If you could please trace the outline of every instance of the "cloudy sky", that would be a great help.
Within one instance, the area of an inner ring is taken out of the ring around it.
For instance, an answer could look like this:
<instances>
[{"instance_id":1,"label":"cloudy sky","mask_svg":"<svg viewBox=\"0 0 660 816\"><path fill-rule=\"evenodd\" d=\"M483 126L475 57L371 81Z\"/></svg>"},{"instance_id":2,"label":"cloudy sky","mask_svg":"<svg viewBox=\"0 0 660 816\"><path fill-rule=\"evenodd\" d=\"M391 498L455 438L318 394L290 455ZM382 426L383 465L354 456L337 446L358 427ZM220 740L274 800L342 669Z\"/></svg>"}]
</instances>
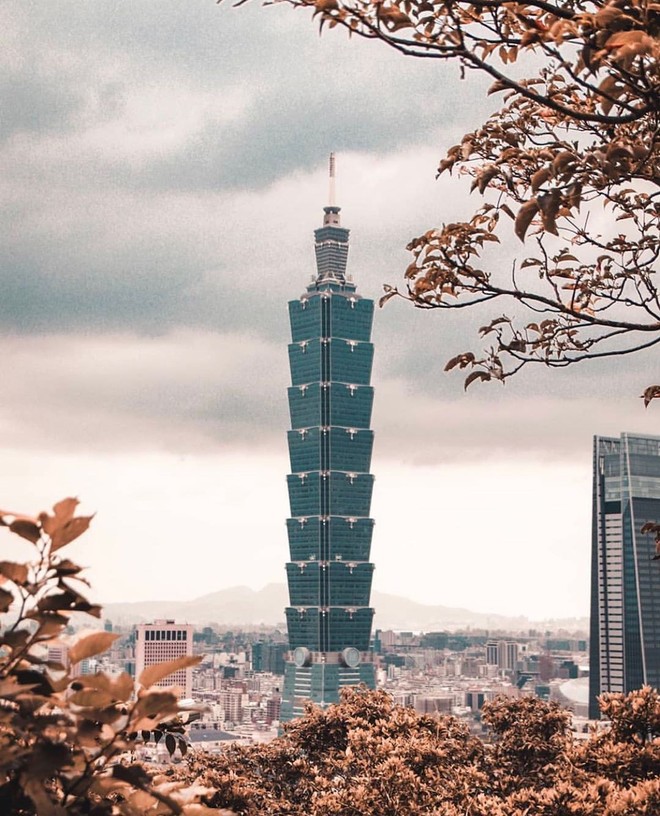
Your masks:
<instances>
[{"instance_id":1,"label":"cloudy sky","mask_svg":"<svg viewBox=\"0 0 660 816\"><path fill-rule=\"evenodd\" d=\"M313 271L312 234L325 203L327 155L337 151L343 223L351 229L350 269L363 295L378 298L384 282L398 284L407 263L406 240L446 220L467 216L471 203L461 182L433 179L441 154L487 113L478 76L461 81L454 66L408 61L374 44L348 40L342 32L319 33L309 14L283 7L217 5L211 0L108 0L102 3L26 1L0 4L0 219L0 353L2 357L0 507L34 513L66 495L79 495L85 510L97 512L92 531L74 547L101 600L186 599L239 583L257 588L283 579L286 556L287 300L299 296ZM464 395L461 376L441 373L448 356L475 346L474 331L483 315L421 313L399 301L376 313L374 541L375 587L421 601L537 617L587 614L592 434L658 430L657 410L644 411L637 396L652 380L657 359L648 356L549 374L535 370L502 387L475 386Z\"/></svg>"}]
</instances>

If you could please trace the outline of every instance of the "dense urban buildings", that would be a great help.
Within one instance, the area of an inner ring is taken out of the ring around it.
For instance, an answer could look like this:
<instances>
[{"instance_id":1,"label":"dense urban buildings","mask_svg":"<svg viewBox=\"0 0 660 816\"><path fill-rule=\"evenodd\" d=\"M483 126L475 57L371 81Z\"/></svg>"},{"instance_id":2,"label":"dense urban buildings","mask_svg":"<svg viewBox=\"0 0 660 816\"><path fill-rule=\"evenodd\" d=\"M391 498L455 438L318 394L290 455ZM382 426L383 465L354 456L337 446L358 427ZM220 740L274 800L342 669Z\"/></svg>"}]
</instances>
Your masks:
<instances>
[{"instance_id":1,"label":"dense urban buildings","mask_svg":"<svg viewBox=\"0 0 660 816\"><path fill-rule=\"evenodd\" d=\"M144 668L159 663L168 662L183 656L189 656L193 654L193 626L188 624L176 624L174 620L160 619L150 623L137 625L136 630L135 656L136 664L135 672L138 679ZM192 694L192 669L188 668L177 671L154 685L164 687L175 686L180 689L182 698L189 698Z\"/></svg>"},{"instance_id":2,"label":"dense urban buildings","mask_svg":"<svg viewBox=\"0 0 660 816\"><path fill-rule=\"evenodd\" d=\"M288 436L291 474L287 476L291 516L287 521L290 560L286 567L290 602L286 615L291 659L286 663L281 718L284 722L302 714L306 700L322 705L338 701L340 687L362 683L375 687L375 670L368 654L373 611L369 606L373 566L369 559L374 521L369 517L373 480L370 470L373 436L370 426L373 392L370 382L374 346L370 341L374 304L356 293L356 286L346 274L349 231L340 225L339 207L334 204L334 169L332 156L330 204L324 208L323 226L314 231L317 273L301 298L288 303L292 338L289 351L292 384L288 391L291 426Z\"/></svg>"},{"instance_id":3,"label":"dense urban buildings","mask_svg":"<svg viewBox=\"0 0 660 816\"><path fill-rule=\"evenodd\" d=\"M598 718L597 695L604 692L627 692L647 684L660 687L660 566L652 560L655 553L655 536L640 532L646 522L660 522L660 437L645 437L623 433L620 438L596 437L594 441L593 508L591 583L590 681L589 717Z\"/></svg>"}]
</instances>

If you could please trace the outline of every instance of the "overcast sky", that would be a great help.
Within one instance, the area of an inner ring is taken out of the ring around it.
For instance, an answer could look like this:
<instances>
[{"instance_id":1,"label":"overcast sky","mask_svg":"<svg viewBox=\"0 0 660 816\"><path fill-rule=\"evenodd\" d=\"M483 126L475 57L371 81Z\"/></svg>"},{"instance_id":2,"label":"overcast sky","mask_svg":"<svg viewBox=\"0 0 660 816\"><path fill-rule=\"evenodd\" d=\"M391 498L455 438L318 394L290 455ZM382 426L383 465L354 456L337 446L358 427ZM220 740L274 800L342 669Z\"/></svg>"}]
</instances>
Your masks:
<instances>
[{"instance_id":1,"label":"overcast sky","mask_svg":"<svg viewBox=\"0 0 660 816\"><path fill-rule=\"evenodd\" d=\"M461 181L433 178L442 153L489 112L479 76L460 81L455 66L409 60L333 30L321 37L309 14L283 7L217 5L211 0L107 0L102 3L24 1L0 4L0 219L0 353L2 357L0 507L33 513L72 493L97 515L91 532L75 548L101 600L186 599L239 583L257 588L284 580L287 452L287 300L300 295L314 270L312 235L326 202L327 154L337 151L342 222L351 229L350 269L362 295L378 298L384 282L397 285L408 262L405 243L426 229L468 215L472 205ZM592 435L658 431L658 409L643 410L638 394L655 380L656 355L559 372L527 371L505 387L475 386L464 395L461 376L441 373L450 355L478 346L473 332L483 315L423 313L395 301L376 313L374 498L376 587L421 601L538 617L584 615L588 612Z\"/></svg>"}]
</instances>

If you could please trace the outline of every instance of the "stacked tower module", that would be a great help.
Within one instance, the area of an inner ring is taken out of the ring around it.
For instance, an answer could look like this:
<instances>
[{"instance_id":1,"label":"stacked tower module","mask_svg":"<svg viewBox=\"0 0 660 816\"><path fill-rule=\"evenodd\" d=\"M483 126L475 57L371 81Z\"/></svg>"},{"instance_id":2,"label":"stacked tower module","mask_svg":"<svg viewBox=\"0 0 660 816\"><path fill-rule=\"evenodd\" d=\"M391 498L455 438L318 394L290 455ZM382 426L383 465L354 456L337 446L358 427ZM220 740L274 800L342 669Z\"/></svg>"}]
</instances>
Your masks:
<instances>
[{"instance_id":1,"label":"stacked tower module","mask_svg":"<svg viewBox=\"0 0 660 816\"><path fill-rule=\"evenodd\" d=\"M340 225L339 208L332 203L324 209L323 226L315 231L317 274L301 298L288 303L292 338L289 355L292 384L288 391L291 426L288 436L291 472L287 477L291 516L287 521L290 560L286 565L290 603L286 611L290 651L286 667L281 719L284 723L302 714L307 700L322 706L338 701L341 687L362 684L375 687L375 671L368 652L374 610L369 606L373 568L370 551L374 523L369 514L374 477L369 473L374 436L370 426L374 390L370 384L373 354L371 335L374 301L358 296L355 284L346 277L349 231Z\"/></svg>"}]
</instances>

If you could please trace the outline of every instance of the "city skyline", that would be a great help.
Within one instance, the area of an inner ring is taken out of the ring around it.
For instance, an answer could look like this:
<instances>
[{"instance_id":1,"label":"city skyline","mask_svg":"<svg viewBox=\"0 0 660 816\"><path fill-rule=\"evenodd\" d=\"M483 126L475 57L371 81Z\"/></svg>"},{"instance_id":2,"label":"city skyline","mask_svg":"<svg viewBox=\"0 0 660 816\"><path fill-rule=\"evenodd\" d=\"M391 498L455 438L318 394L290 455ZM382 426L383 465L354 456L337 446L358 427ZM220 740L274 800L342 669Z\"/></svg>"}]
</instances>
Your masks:
<instances>
[{"instance_id":1,"label":"city skyline","mask_svg":"<svg viewBox=\"0 0 660 816\"><path fill-rule=\"evenodd\" d=\"M35 513L67 494L80 496L85 512L97 512L90 534L76 550L100 601L193 597L239 583L257 588L284 580L286 493L286 315L283 305L314 259L308 240L324 196L327 153L338 150L342 210L355 235L351 251L363 295L378 299L384 283L401 285L408 239L464 211L468 193L460 180L433 180L443 152L483 118L485 82L447 66L416 63L334 31L319 37L309 17L289 9L150 2L90 8L62 0L58 13L32 2L0 8L8 45L1 57L5 77L0 155L3 177L0 350L6 362L0 418L3 437L0 506ZM587 615L589 604L591 442L593 434L654 433L658 406L643 410L638 394L652 381L657 352L558 372L532 371L502 387L473 387L464 395L461 375L443 375L444 364L455 352L480 348L474 333L481 316L424 314L396 300L376 312L374 379L380 397L374 411L375 544L379 554L373 587L428 602L537 618ZM490 260L503 265L518 245L513 242ZM410 558L401 564L402 541Z\"/></svg>"}]
</instances>

